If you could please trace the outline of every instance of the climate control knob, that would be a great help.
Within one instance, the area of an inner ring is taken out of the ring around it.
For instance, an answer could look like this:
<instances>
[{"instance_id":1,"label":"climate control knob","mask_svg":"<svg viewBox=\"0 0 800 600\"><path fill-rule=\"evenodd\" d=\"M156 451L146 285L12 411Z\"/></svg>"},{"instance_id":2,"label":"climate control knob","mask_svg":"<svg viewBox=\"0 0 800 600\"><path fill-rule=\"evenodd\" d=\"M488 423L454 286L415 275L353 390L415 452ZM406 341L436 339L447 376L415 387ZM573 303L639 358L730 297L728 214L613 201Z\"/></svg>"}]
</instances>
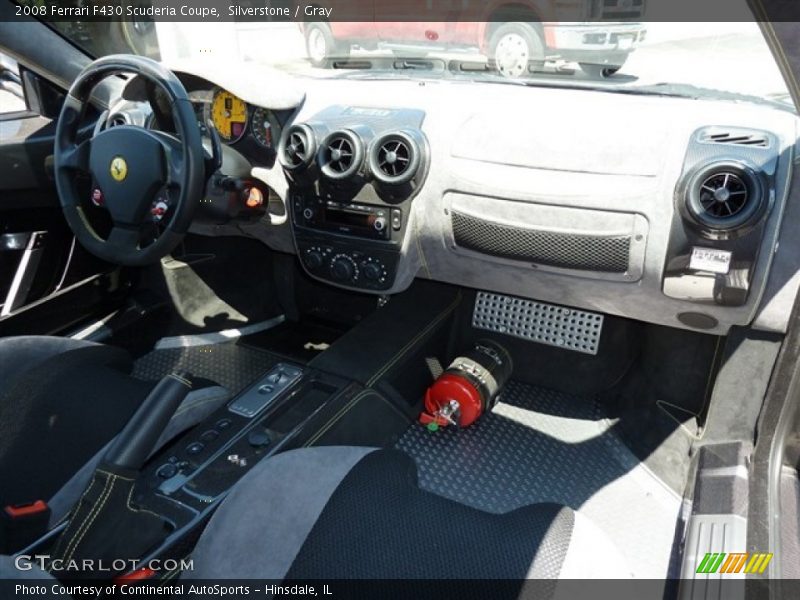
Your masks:
<instances>
[{"instance_id":1,"label":"climate control knob","mask_svg":"<svg viewBox=\"0 0 800 600\"><path fill-rule=\"evenodd\" d=\"M377 217L374 221L373 226L376 231L381 232L386 229L387 222L384 217Z\"/></svg>"},{"instance_id":2,"label":"climate control knob","mask_svg":"<svg viewBox=\"0 0 800 600\"><path fill-rule=\"evenodd\" d=\"M351 281L357 276L357 266L354 260L350 256L340 254L334 257L331 263L331 274L335 280L342 281Z\"/></svg>"},{"instance_id":3,"label":"climate control knob","mask_svg":"<svg viewBox=\"0 0 800 600\"><path fill-rule=\"evenodd\" d=\"M365 278L372 281L378 280L382 276L382 271L381 266L373 262L369 262L363 266L363 273Z\"/></svg>"},{"instance_id":4,"label":"climate control knob","mask_svg":"<svg viewBox=\"0 0 800 600\"><path fill-rule=\"evenodd\" d=\"M324 262L324 258L321 252L317 250L309 250L306 254L306 265L311 269L317 269L321 267Z\"/></svg>"}]
</instances>

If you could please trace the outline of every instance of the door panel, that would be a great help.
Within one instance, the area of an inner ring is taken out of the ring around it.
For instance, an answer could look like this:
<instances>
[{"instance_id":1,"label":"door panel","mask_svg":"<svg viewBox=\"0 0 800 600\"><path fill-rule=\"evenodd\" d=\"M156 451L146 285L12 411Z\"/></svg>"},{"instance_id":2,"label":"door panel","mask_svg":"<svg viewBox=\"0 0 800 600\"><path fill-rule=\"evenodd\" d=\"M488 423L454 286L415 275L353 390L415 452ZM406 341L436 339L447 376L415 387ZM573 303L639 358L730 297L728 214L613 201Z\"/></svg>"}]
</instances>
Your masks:
<instances>
[{"instance_id":1,"label":"door panel","mask_svg":"<svg viewBox=\"0 0 800 600\"><path fill-rule=\"evenodd\" d=\"M32 73L21 70L19 80L26 93L21 107L19 97L4 96L0 86L0 107L14 108L0 113L0 231L0 336L11 328L10 321L32 304L45 301L66 289L99 273L110 273L114 268L88 254L77 244L63 217L52 175L53 138L55 130L55 120L35 114L29 107L43 105L29 96L49 86ZM47 331L39 329L40 319L33 320L25 329L27 333L52 333L62 322L65 327L79 317L91 315L98 306L91 302L84 305L75 305L69 310L59 309L61 316L51 321ZM8 77L9 59L0 59L0 63ZM36 81L36 86L26 87L25 81ZM84 133L93 126L88 122Z\"/></svg>"}]
</instances>

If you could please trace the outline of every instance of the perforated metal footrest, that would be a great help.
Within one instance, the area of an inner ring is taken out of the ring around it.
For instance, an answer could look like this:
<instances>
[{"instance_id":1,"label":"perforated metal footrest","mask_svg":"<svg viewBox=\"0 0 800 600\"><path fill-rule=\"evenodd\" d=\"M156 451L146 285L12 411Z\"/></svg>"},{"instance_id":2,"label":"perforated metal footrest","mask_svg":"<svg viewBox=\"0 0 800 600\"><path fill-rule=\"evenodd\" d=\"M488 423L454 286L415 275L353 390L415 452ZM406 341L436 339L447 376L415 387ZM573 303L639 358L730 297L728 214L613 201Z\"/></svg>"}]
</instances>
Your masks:
<instances>
[{"instance_id":1,"label":"perforated metal footrest","mask_svg":"<svg viewBox=\"0 0 800 600\"><path fill-rule=\"evenodd\" d=\"M473 327L509 335L527 340L589 354L597 355L604 317L600 314L489 292L477 292L472 321Z\"/></svg>"}]
</instances>

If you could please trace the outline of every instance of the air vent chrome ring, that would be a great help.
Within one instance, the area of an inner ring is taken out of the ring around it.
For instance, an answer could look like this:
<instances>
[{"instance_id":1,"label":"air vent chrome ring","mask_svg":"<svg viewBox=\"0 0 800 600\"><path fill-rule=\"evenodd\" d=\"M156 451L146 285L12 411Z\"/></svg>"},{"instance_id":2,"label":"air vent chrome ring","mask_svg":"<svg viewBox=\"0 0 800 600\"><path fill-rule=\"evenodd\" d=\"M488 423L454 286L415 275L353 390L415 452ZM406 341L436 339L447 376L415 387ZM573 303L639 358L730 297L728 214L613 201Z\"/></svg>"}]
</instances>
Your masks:
<instances>
[{"instance_id":1,"label":"air vent chrome ring","mask_svg":"<svg viewBox=\"0 0 800 600\"><path fill-rule=\"evenodd\" d=\"M763 214L767 198L766 186L761 172L741 162L735 161L724 161L708 164L697 169L687 182L685 193L685 209L691 219L700 226L713 231L730 232L750 225Z\"/></svg>"},{"instance_id":2,"label":"air vent chrome ring","mask_svg":"<svg viewBox=\"0 0 800 600\"><path fill-rule=\"evenodd\" d=\"M360 136L349 130L340 130L329 134L321 145L319 152L319 161L322 174L331 180L341 180L349 178L356 174L364 162L364 146Z\"/></svg>"},{"instance_id":3,"label":"air vent chrome ring","mask_svg":"<svg viewBox=\"0 0 800 600\"><path fill-rule=\"evenodd\" d=\"M130 124L129 118L123 113L112 113L108 118L106 122L106 129L109 129L113 127L121 126Z\"/></svg>"},{"instance_id":4,"label":"air vent chrome ring","mask_svg":"<svg viewBox=\"0 0 800 600\"><path fill-rule=\"evenodd\" d=\"M388 185L400 185L408 182L416 175L421 163L422 156L419 143L409 133L398 131L382 135L374 141L370 149L368 161L370 170L376 180L380 183Z\"/></svg>"},{"instance_id":5,"label":"air vent chrome ring","mask_svg":"<svg viewBox=\"0 0 800 600\"><path fill-rule=\"evenodd\" d=\"M282 139L278 154L281 165L286 169L290 171L300 170L308 166L314 159L316 152L316 137L312 128L305 124L296 124L287 129Z\"/></svg>"}]
</instances>

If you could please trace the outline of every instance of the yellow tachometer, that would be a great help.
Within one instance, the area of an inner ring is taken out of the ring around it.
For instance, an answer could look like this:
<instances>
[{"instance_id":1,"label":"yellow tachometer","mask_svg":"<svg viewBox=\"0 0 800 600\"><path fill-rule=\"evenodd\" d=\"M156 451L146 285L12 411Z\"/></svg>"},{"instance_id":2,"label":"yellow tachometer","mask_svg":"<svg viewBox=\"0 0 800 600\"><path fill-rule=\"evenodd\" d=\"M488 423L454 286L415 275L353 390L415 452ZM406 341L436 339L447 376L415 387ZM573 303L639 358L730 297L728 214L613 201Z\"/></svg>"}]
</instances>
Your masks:
<instances>
[{"instance_id":1,"label":"yellow tachometer","mask_svg":"<svg viewBox=\"0 0 800 600\"><path fill-rule=\"evenodd\" d=\"M245 132L247 121L247 105L243 100L224 90L219 90L214 94L211 106L211 118L214 125L223 141L230 143L239 140Z\"/></svg>"}]
</instances>

